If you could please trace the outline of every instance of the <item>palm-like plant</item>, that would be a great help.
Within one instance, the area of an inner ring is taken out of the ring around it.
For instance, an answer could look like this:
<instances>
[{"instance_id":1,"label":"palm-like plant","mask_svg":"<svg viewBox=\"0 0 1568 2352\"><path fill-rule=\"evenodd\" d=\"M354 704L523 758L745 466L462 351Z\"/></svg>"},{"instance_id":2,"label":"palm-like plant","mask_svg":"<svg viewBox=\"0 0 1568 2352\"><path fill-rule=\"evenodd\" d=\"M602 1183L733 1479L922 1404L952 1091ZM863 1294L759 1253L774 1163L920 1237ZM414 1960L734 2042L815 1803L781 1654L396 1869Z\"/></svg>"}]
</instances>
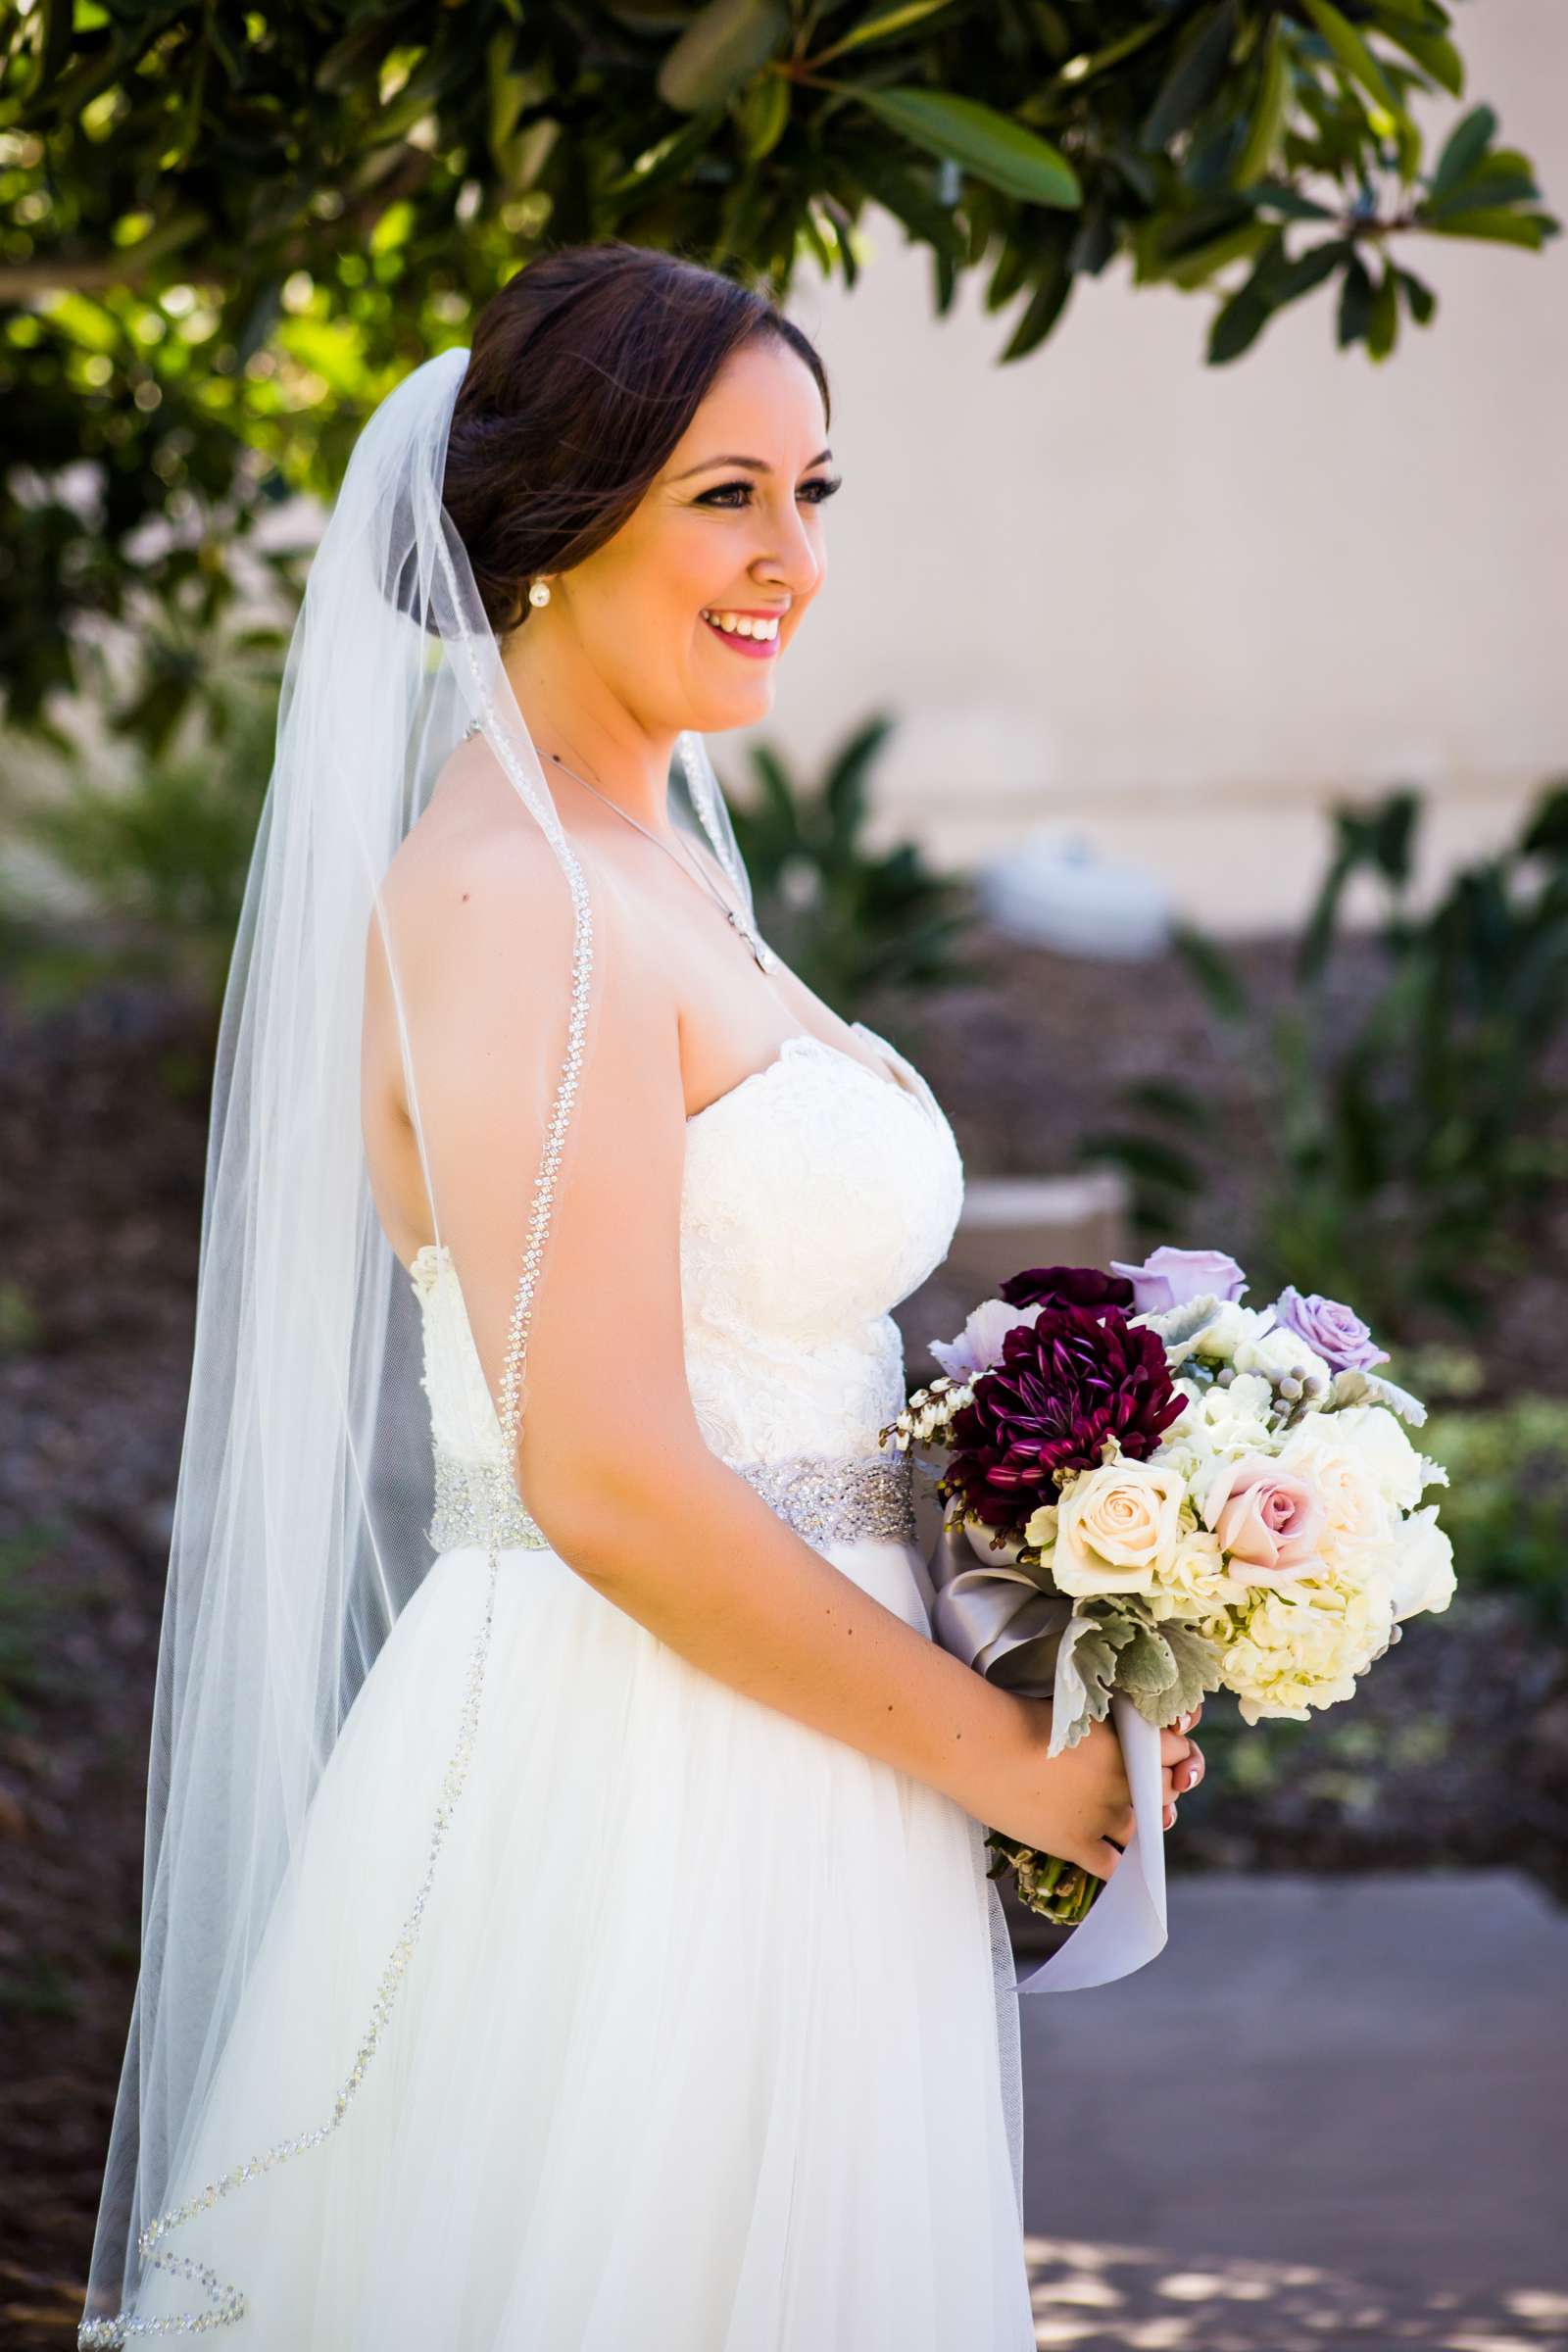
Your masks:
<instances>
[{"instance_id":1,"label":"palm-like plant","mask_svg":"<svg viewBox=\"0 0 1568 2352\"><path fill-rule=\"evenodd\" d=\"M761 930L798 974L847 1018L881 996L928 988L974 976L978 967L959 953L959 942L974 916L966 884L929 870L917 846L907 841L877 852L862 837L870 811L868 771L894 721L877 713L858 727L831 760L820 783L811 789L793 781L779 754L763 744L750 748L757 790L732 808L736 833L751 873Z\"/></svg>"}]
</instances>

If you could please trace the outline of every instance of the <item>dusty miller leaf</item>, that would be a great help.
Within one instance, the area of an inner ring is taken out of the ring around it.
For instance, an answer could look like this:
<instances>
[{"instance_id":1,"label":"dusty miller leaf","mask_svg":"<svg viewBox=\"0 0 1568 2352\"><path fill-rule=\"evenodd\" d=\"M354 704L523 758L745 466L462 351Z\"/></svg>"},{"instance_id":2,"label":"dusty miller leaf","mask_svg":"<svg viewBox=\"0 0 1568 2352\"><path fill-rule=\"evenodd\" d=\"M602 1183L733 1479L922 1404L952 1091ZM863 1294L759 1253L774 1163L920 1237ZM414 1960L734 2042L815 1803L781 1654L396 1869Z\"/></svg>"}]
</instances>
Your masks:
<instances>
[{"instance_id":1,"label":"dusty miller leaf","mask_svg":"<svg viewBox=\"0 0 1568 2352\"><path fill-rule=\"evenodd\" d=\"M1122 1616L1097 1617L1075 1612L1062 1635L1057 1653L1053 1711L1053 1728L1048 1753L1054 1756L1075 1745L1087 1734L1093 1722L1104 1720L1117 1680L1117 1653L1133 1637L1133 1625Z\"/></svg>"},{"instance_id":2,"label":"dusty miller leaf","mask_svg":"<svg viewBox=\"0 0 1568 2352\"><path fill-rule=\"evenodd\" d=\"M1141 1693L1129 1686L1128 1694L1145 1718L1163 1730L1184 1714L1197 1708L1205 1693L1221 1688L1219 1652L1215 1644L1196 1628L1176 1618L1162 1622L1158 1632L1172 1661L1173 1678L1156 1692Z\"/></svg>"},{"instance_id":3,"label":"dusty miller leaf","mask_svg":"<svg viewBox=\"0 0 1568 2352\"><path fill-rule=\"evenodd\" d=\"M1176 1659L1162 1630L1143 1621L1132 1627L1131 1637L1118 1658L1119 1685L1147 1714L1149 1704L1160 1699L1177 1678Z\"/></svg>"}]
</instances>

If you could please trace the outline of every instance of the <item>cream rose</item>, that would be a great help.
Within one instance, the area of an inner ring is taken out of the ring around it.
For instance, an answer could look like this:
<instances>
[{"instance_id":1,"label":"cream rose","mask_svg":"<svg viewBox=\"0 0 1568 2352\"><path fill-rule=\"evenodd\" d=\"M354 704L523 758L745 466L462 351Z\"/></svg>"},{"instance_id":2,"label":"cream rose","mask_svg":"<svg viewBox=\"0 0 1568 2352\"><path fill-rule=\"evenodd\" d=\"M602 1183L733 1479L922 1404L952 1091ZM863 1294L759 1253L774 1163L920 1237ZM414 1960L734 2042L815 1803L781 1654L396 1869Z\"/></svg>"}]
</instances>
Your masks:
<instances>
[{"instance_id":1,"label":"cream rose","mask_svg":"<svg viewBox=\"0 0 1568 2352\"><path fill-rule=\"evenodd\" d=\"M1386 1576L1396 1618L1401 1620L1420 1611L1442 1612L1447 1608L1456 1589L1451 1540L1437 1522L1438 1505L1433 1503L1416 1510L1400 1529Z\"/></svg>"},{"instance_id":2,"label":"cream rose","mask_svg":"<svg viewBox=\"0 0 1568 2352\"><path fill-rule=\"evenodd\" d=\"M1434 1468L1412 1445L1399 1419L1384 1404L1348 1405L1331 1416L1342 1443L1348 1444L1367 1466L1386 1497L1402 1511L1415 1507Z\"/></svg>"},{"instance_id":3,"label":"cream rose","mask_svg":"<svg viewBox=\"0 0 1568 2352\"><path fill-rule=\"evenodd\" d=\"M1051 1569L1058 1590L1078 1597L1109 1592L1152 1593L1161 1571L1170 1569L1183 1530L1181 1515L1186 1486L1178 1470L1160 1461L1119 1459L1081 1474L1062 1491L1057 1506L1056 1540Z\"/></svg>"}]
</instances>

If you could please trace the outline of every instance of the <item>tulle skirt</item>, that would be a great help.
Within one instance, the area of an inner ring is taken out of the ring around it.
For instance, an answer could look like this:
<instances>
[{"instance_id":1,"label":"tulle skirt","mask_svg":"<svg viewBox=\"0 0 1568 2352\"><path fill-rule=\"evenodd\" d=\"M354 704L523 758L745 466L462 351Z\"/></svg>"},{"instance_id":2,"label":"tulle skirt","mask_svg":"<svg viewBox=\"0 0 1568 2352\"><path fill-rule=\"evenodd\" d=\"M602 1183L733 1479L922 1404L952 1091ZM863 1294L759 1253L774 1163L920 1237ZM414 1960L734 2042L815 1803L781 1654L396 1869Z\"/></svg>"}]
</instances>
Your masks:
<instances>
[{"instance_id":1,"label":"tulle skirt","mask_svg":"<svg viewBox=\"0 0 1568 2352\"><path fill-rule=\"evenodd\" d=\"M244 2290L246 2312L225 2339L260 2352L1018 2352L1035 2344L1022 2241L1016 1993L981 1826L937 1790L741 1693L689 1664L546 1550L503 1553L478 1725L401 1984L341 2121L323 2138L225 2192L168 2237L168 2250ZM428 1860L489 1580L481 1550L441 1554L397 1621L334 1746L222 2056L195 2144L166 2202L176 2205L231 2167L327 2121L367 2034L381 1978ZM837 1544L832 1560L922 1631L928 1629L920 1555L895 1540ZM150 2271L134 2307L143 2316L205 2308L198 2283Z\"/></svg>"}]
</instances>

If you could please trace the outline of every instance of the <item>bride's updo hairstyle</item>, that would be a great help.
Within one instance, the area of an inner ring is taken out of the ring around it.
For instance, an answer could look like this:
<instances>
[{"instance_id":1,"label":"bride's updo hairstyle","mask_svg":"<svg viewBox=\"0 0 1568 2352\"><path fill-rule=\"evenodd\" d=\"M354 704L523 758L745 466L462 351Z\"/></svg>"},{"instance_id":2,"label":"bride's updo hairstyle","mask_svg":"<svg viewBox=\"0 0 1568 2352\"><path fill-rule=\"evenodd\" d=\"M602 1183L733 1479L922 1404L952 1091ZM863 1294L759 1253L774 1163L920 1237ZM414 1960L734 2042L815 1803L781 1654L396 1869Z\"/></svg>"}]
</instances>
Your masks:
<instances>
[{"instance_id":1,"label":"bride's updo hairstyle","mask_svg":"<svg viewBox=\"0 0 1568 2352\"><path fill-rule=\"evenodd\" d=\"M663 467L728 356L759 335L771 335L795 351L811 370L829 412L827 373L810 340L763 294L691 261L617 239L545 251L518 270L477 316L451 423L441 500L466 551L490 625L501 637L527 621L527 585L540 574L563 571L587 559L623 525Z\"/></svg>"}]
</instances>

